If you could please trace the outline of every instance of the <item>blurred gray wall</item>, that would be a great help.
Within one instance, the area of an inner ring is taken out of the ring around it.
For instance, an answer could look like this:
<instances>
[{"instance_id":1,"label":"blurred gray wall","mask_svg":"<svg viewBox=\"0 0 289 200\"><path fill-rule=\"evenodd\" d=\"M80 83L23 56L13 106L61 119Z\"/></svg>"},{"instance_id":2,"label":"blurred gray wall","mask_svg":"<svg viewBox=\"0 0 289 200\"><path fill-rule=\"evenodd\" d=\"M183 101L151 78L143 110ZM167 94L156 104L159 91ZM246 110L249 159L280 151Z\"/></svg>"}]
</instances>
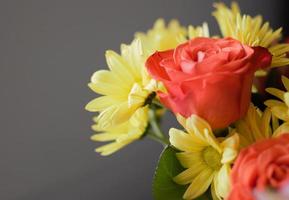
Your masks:
<instances>
[{"instance_id":1,"label":"blurred gray wall","mask_svg":"<svg viewBox=\"0 0 289 200\"><path fill-rule=\"evenodd\" d=\"M206 20L216 34L216 24L211 15L213 1L205 0L104 0L78 0L17 0L0 0L0 10L0 167L0 200L110 200L114 199L141 200L147 200L152 199L151 190L151 182L154 170L162 147L153 141L145 140L133 144L121 151L109 157L102 157L92 151L98 144L91 142L89 138L92 133L90 129L92 114L83 110L84 105L96 95L86 87L92 72L105 67L104 50L109 49L118 50L121 42L130 42L135 31L144 31L151 27L155 19L162 17L167 19L178 18L184 25L193 24L197 25ZM285 1L267 0L242 0L240 4L245 12L252 14L260 13L276 27L282 25L281 16L286 16L288 11L279 12ZM166 128L172 123L173 118L168 117Z\"/></svg>"}]
</instances>

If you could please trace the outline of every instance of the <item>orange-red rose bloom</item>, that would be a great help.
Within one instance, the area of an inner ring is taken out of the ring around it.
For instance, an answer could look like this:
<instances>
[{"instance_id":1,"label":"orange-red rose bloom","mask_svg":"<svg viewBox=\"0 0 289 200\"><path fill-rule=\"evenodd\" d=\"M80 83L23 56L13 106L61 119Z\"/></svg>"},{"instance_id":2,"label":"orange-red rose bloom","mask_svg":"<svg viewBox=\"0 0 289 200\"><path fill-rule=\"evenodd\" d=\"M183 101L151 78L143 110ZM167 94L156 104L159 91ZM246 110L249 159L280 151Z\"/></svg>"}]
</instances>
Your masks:
<instances>
[{"instance_id":1,"label":"orange-red rose bloom","mask_svg":"<svg viewBox=\"0 0 289 200\"><path fill-rule=\"evenodd\" d=\"M239 119L244 116L248 108L250 101L252 83L255 71L260 68L264 68L270 65L272 57L266 48L256 47L252 48L242 44L238 41L230 38L223 39L203 38L196 38L180 45L175 49L162 52L157 52L150 56L146 62L146 66L151 76L155 79L163 82L168 93L158 93L161 101L164 104L174 112L182 115L188 117L195 114L207 120L213 128L222 128Z\"/></svg>"},{"instance_id":2,"label":"orange-red rose bloom","mask_svg":"<svg viewBox=\"0 0 289 200\"><path fill-rule=\"evenodd\" d=\"M289 177L289 134L283 134L281 137L264 140L256 143L242 150L234 164L231 174L231 184L232 188L228 198L228 200L254 200L254 190L259 191L263 191L270 188L279 189L285 184L288 183Z\"/></svg>"}]
</instances>

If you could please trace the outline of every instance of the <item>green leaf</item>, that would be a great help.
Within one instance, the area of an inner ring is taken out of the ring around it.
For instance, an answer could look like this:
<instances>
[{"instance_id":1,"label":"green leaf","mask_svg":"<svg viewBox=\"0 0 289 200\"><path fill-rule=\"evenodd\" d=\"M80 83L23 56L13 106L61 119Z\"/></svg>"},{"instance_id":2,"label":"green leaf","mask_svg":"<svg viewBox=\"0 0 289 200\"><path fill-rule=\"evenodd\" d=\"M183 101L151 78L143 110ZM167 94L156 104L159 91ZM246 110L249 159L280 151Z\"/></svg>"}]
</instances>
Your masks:
<instances>
[{"instance_id":1,"label":"green leaf","mask_svg":"<svg viewBox=\"0 0 289 200\"><path fill-rule=\"evenodd\" d=\"M155 174L153 182L153 195L155 200L182 200L182 197L185 192L187 187L185 186L179 185L173 181L173 177L174 177L181 172L185 170L184 169L180 164L175 155L178 152L171 147L167 146L162 153L160 157L159 161Z\"/></svg>"},{"instance_id":2,"label":"green leaf","mask_svg":"<svg viewBox=\"0 0 289 200\"><path fill-rule=\"evenodd\" d=\"M155 200L183 200L182 196L185 192L188 186L179 185L173 181L173 177L174 177L180 173L185 170L181 165L176 157L177 150L176 150L169 146L167 146L162 153L160 157L159 161L155 174L153 182L153 195ZM197 200L211 200L211 198L208 190L206 193L196 199Z\"/></svg>"}]
</instances>

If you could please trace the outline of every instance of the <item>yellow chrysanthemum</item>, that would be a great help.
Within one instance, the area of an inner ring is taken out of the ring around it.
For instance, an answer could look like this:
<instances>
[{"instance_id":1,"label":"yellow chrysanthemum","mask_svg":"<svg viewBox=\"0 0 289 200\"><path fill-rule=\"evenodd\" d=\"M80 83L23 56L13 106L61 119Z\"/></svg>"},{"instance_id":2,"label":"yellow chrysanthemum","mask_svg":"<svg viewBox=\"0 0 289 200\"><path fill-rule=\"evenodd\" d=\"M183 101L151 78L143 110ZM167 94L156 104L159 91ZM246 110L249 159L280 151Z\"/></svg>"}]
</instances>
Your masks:
<instances>
[{"instance_id":1,"label":"yellow chrysanthemum","mask_svg":"<svg viewBox=\"0 0 289 200\"><path fill-rule=\"evenodd\" d=\"M271 107L266 108L264 112L263 112L256 107L252 104L251 104L245 117L235 123L237 133L239 134L240 140L240 147L243 148L257 142L257 141L273 137L277 137L281 134L285 133L289 133L289 123L287 122L284 123L280 126L279 122L277 118L274 114L272 116ZM275 100L269 100L269 104L271 105Z\"/></svg>"},{"instance_id":2,"label":"yellow chrysanthemum","mask_svg":"<svg viewBox=\"0 0 289 200\"><path fill-rule=\"evenodd\" d=\"M237 122L236 123L236 131L238 132L240 139L240 145L242 148L250 145L261 139L269 138L272 136L271 119L271 113L269 109L268 108L263 112L256 107L252 104L251 104L245 117ZM275 122L276 125L276 119L274 122Z\"/></svg>"},{"instance_id":3,"label":"yellow chrysanthemum","mask_svg":"<svg viewBox=\"0 0 289 200\"><path fill-rule=\"evenodd\" d=\"M239 8L238 4L234 1L229 9L225 4L221 3L215 3L216 10L213 12L213 16L216 18L222 33L223 37L231 37L236 39L240 41L244 44L251 46L261 46L266 48L270 51L273 56L271 66L273 67L284 66L289 64L289 60L286 56L286 54L289 50L289 44L277 44L282 35L282 27L274 31L270 26L268 22L263 22L262 16L258 15L259 16L252 17L248 15L242 15ZM257 75L264 75L265 73L261 71L258 71Z\"/></svg>"},{"instance_id":4,"label":"yellow chrysanthemum","mask_svg":"<svg viewBox=\"0 0 289 200\"><path fill-rule=\"evenodd\" d=\"M97 125L92 126L92 129L98 132L102 132L92 136L91 139L95 141L99 141L106 142L113 141L113 142L100 147L95 150L95 151L100 153L101 155L106 156L111 154L127 145L135 140L139 139L145 131L146 128L148 123L148 106L145 106L145 107L138 109L128 121L117 126L111 127L102 131L97 127Z\"/></svg>"},{"instance_id":5,"label":"yellow chrysanthemum","mask_svg":"<svg viewBox=\"0 0 289 200\"><path fill-rule=\"evenodd\" d=\"M230 177L231 164L237 155L238 151L239 138L237 134L232 132L228 138L216 138L213 133L210 126L206 121L193 114L190 118L186 119L178 115L177 118L181 125L186 129L187 133L173 128L170 131L170 140L171 144L182 152L177 153L177 157L181 164L186 170L175 177L174 181L179 184L184 185L190 184L183 196L184 199L193 199L204 193L209 187L211 184L211 192L214 199L220 199L226 197L230 189Z\"/></svg>"},{"instance_id":6,"label":"yellow chrysanthemum","mask_svg":"<svg viewBox=\"0 0 289 200\"><path fill-rule=\"evenodd\" d=\"M163 51L174 48L182 42L180 38L184 37L187 35L187 31L185 27L181 26L177 20L172 20L168 23L167 27L164 20L165 19L158 19L155 23L152 29L148 30L147 33L139 32L135 33L135 37L140 39L144 45L145 53L148 55L150 55L156 51Z\"/></svg>"},{"instance_id":7,"label":"yellow chrysanthemum","mask_svg":"<svg viewBox=\"0 0 289 200\"><path fill-rule=\"evenodd\" d=\"M136 111L143 106L146 99L152 92L149 82L148 76L144 66L145 59L140 41L138 40L134 40L131 45L121 45L121 56L113 51L106 51L106 59L110 70L100 70L94 73L88 86L96 93L104 95L93 100L87 104L86 109L93 112L100 112L96 119L96 126L101 130L127 122Z\"/></svg>"},{"instance_id":8,"label":"yellow chrysanthemum","mask_svg":"<svg viewBox=\"0 0 289 200\"><path fill-rule=\"evenodd\" d=\"M103 155L108 155L116 151L131 142L140 138L148 124L148 109L145 102L154 95L154 91L157 86L156 82L149 77L147 73L144 65L146 57L143 53L142 46L140 40L136 39L132 43L131 45L122 45L120 55L112 51L106 51L106 57L107 63L110 70L100 70L94 73L88 86L96 93L103 95L93 100L86 105L86 110L94 112L99 112L98 116L94 118L95 124L92 129L99 133L93 136L92 139L96 141L109 141L113 140L114 142L96 149L96 151L101 153Z\"/></svg>"},{"instance_id":9,"label":"yellow chrysanthemum","mask_svg":"<svg viewBox=\"0 0 289 200\"><path fill-rule=\"evenodd\" d=\"M195 26L189 25L188 28L181 26L179 22L175 19L170 21L166 27L164 19L158 19L155 23L152 29L148 30L147 33L139 32L135 33L135 37L140 39L145 46L146 54L149 55L153 54L156 51L163 51L177 47L180 44L185 42L190 39L197 37L210 37L208 25L205 21L201 26Z\"/></svg>"}]
</instances>

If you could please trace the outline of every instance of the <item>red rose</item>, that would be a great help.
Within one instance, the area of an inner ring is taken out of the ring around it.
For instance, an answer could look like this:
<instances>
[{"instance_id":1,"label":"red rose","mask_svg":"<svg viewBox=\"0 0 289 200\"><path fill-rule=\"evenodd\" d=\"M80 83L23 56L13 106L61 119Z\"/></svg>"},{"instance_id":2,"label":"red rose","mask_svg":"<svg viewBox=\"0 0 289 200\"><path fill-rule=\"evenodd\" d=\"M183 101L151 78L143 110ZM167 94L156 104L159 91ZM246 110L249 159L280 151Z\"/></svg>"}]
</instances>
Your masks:
<instances>
[{"instance_id":1,"label":"red rose","mask_svg":"<svg viewBox=\"0 0 289 200\"><path fill-rule=\"evenodd\" d=\"M264 140L256 143L242 150L234 164L231 174L231 191L229 195L228 200L251 200L255 199L253 193L255 189L257 193L258 192L263 191L268 188L280 189L284 184L288 183L289 177L289 134L283 134L281 137Z\"/></svg>"},{"instance_id":2,"label":"red rose","mask_svg":"<svg viewBox=\"0 0 289 200\"><path fill-rule=\"evenodd\" d=\"M251 89L254 73L257 69L266 67L270 65L272 57L266 48L256 47L252 48L242 44L238 41L230 38L224 39L202 38L196 38L180 45L175 49L162 52L157 52L150 56L145 64L152 77L163 82L166 88L168 93L158 93L161 101L164 104L174 112L182 115L188 117L195 114L207 120L213 128L222 128L239 119L244 116L249 106L251 94Z\"/></svg>"}]
</instances>

